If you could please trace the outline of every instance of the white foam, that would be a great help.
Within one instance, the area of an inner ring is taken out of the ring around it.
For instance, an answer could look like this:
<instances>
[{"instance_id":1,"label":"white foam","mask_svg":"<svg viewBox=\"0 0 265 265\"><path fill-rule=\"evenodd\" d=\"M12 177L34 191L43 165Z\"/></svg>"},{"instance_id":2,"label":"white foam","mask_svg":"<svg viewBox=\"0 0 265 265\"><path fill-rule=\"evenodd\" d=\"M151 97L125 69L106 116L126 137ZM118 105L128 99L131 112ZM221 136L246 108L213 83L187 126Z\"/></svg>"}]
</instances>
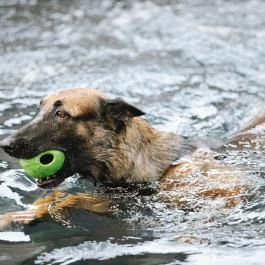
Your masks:
<instances>
[{"instance_id":1,"label":"white foam","mask_svg":"<svg viewBox=\"0 0 265 265\"><path fill-rule=\"evenodd\" d=\"M22 232L0 232L0 240L11 242L29 242L30 240L30 239L29 235L26 235Z\"/></svg>"},{"instance_id":2,"label":"white foam","mask_svg":"<svg viewBox=\"0 0 265 265\"><path fill-rule=\"evenodd\" d=\"M35 264L56 264L67 265L82 260L87 260L91 259L98 260L106 260L115 258L120 256L133 255L156 254L166 254L183 253L188 256L186 262L188 261L190 265L202 265L209 264L213 265L230 264L241 265L254 264L261 265L264 258L264 250L260 249L253 250L248 250L242 253L242 250L233 250L224 248L214 249L201 245L194 245L179 243L173 238L169 239L159 239L136 244L123 244L111 243L110 241L100 242L92 242L88 241L76 246L65 247L52 250L51 252L44 252L34 260ZM169 262L168 264L177 264L174 262ZM260 259L260 263L256 262Z\"/></svg>"}]
</instances>

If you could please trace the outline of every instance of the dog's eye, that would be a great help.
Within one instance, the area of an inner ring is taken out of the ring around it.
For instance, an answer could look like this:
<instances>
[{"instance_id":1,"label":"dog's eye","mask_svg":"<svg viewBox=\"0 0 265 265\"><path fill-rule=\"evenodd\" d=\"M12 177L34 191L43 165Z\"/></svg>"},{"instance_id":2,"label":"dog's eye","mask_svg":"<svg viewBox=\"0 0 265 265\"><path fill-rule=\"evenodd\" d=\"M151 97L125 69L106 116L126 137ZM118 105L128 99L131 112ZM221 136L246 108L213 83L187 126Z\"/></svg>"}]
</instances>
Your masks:
<instances>
[{"instance_id":1,"label":"dog's eye","mask_svg":"<svg viewBox=\"0 0 265 265\"><path fill-rule=\"evenodd\" d=\"M66 117L66 113L64 111L60 110L56 112L56 116L57 116L62 119Z\"/></svg>"}]
</instances>

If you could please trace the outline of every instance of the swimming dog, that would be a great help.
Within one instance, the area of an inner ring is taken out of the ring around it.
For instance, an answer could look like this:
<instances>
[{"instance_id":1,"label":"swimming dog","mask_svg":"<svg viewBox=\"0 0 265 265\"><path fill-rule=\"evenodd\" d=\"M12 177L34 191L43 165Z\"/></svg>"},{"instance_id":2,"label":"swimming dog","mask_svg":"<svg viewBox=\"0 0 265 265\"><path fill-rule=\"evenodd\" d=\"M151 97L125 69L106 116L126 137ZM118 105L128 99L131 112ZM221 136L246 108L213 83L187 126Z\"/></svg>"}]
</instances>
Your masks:
<instances>
[{"instance_id":1,"label":"swimming dog","mask_svg":"<svg viewBox=\"0 0 265 265\"><path fill-rule=\"evenodd\" d=\"M162 200L167 200L175 207L180 207L200 201L208 203L217 199L222 202L222 207L232 207L241 201L247 185L242 178L242 173L216 159L216 153L194 139L171 133L158 131L142 118L144 112L121 99L110 99L100 91L91 89L74 89L62 90L47 96L41 100L38 113L32 121L1 142L1 146L10 156L23 159L31 158L41 152L50 149L57 149L63 151L66 158L63 168L57 173L50 177L36 181L40 188L55 188L68 177L78 174L105 185L112 184L117 185L121 184L158 182L160 188L159 195ZM112 199L90 194L67 194L61 191L54 191L45 197L38 200L34 203L34 207L23 212L9 213L1 217L2 226L13 221L29 222L48 214L53 215L60 208L70 207L84 209L98 213L105 213L111 210L113 203ZM230 140L230 144L238 146L244 140L252 144L254 137L252 131L265 122L265 118L259 118ZM57 205L51 212L50 204Z\"/></svg>"}]
</instances>

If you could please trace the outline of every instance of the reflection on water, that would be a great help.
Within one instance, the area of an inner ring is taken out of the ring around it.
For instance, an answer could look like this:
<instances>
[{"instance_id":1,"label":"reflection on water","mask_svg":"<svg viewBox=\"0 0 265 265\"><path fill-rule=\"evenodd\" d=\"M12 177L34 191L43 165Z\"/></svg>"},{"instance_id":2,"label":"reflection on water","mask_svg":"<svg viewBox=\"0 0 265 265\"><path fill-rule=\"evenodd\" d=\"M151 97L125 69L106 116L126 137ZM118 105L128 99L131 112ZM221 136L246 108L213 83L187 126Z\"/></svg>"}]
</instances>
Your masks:
<instances>
[{"instance_id":1,"label":"reflection on water","mask_svg":"<svg viewBox=\"0 0 265 265\"><path fill-rule=\"evenodd\" d=\"M0 46L1 61L0 66L0 136L5 136L26 122L35 115L35 109L41 97L58 88L83 87L99 88L113 96L121 96L145 111L150 122L158 128L188 135L213 138L219 140L232 134L264 106L265 95L264 80L265 3L261 0L243 1L191 1L163 1L157 0L149 1L81 0L73 1L3 0L0 4L1 39ZM65 227L48 218L44 220L25 227L16 226L0 235L0 262L14 264L21 262L25 264L86 264L89 258L89 264L177 264L184 262L191 264L263 264L265 240L265 216L264 153L259 150L235 150L231 148L225 152L225 163L238 166L247 165L250 171L246 173L247 180L255 184L248 202L240 205L225 214L210 208L206 218L205 212L169 208L167 203L158 201L154 195L146 196L124 190L115 193L122 203L115 216L105 216L79 211L68 212L73 227ZM28 208L34 200L48 193L39 188L18 169L17 161L8 157L0 151L0 213ZM70 178L59 188L68 192L97 191L87 180ZM14 238L13 232L18 232L17 243L6 243ZM29 235L31 242L25 242Z\"/></svg>"}]
</instances>

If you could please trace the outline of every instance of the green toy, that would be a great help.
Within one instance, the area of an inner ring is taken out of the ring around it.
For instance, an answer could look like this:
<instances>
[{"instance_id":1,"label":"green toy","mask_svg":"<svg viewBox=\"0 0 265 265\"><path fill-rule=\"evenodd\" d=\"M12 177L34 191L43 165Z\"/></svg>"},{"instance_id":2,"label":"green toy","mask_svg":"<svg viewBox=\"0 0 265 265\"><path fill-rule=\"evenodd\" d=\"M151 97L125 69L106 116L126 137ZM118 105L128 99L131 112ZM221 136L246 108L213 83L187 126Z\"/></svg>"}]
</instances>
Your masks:
<instances>
[{"instance_id":1,"label":"green toy","mask_svg":"<svg viewBox=\"0 0 265 265\"><path fill-rule=\"evenodd\" d=\"M28 175L34 178L40 179L45 178L54 174L61 169L64 163L65 157L64 153L60 151L56 150L50 150L43 152L34 157L30 159L21 159L20 162L21 167L23 168L27 175Z\"/></svg>"}]
</instances>

